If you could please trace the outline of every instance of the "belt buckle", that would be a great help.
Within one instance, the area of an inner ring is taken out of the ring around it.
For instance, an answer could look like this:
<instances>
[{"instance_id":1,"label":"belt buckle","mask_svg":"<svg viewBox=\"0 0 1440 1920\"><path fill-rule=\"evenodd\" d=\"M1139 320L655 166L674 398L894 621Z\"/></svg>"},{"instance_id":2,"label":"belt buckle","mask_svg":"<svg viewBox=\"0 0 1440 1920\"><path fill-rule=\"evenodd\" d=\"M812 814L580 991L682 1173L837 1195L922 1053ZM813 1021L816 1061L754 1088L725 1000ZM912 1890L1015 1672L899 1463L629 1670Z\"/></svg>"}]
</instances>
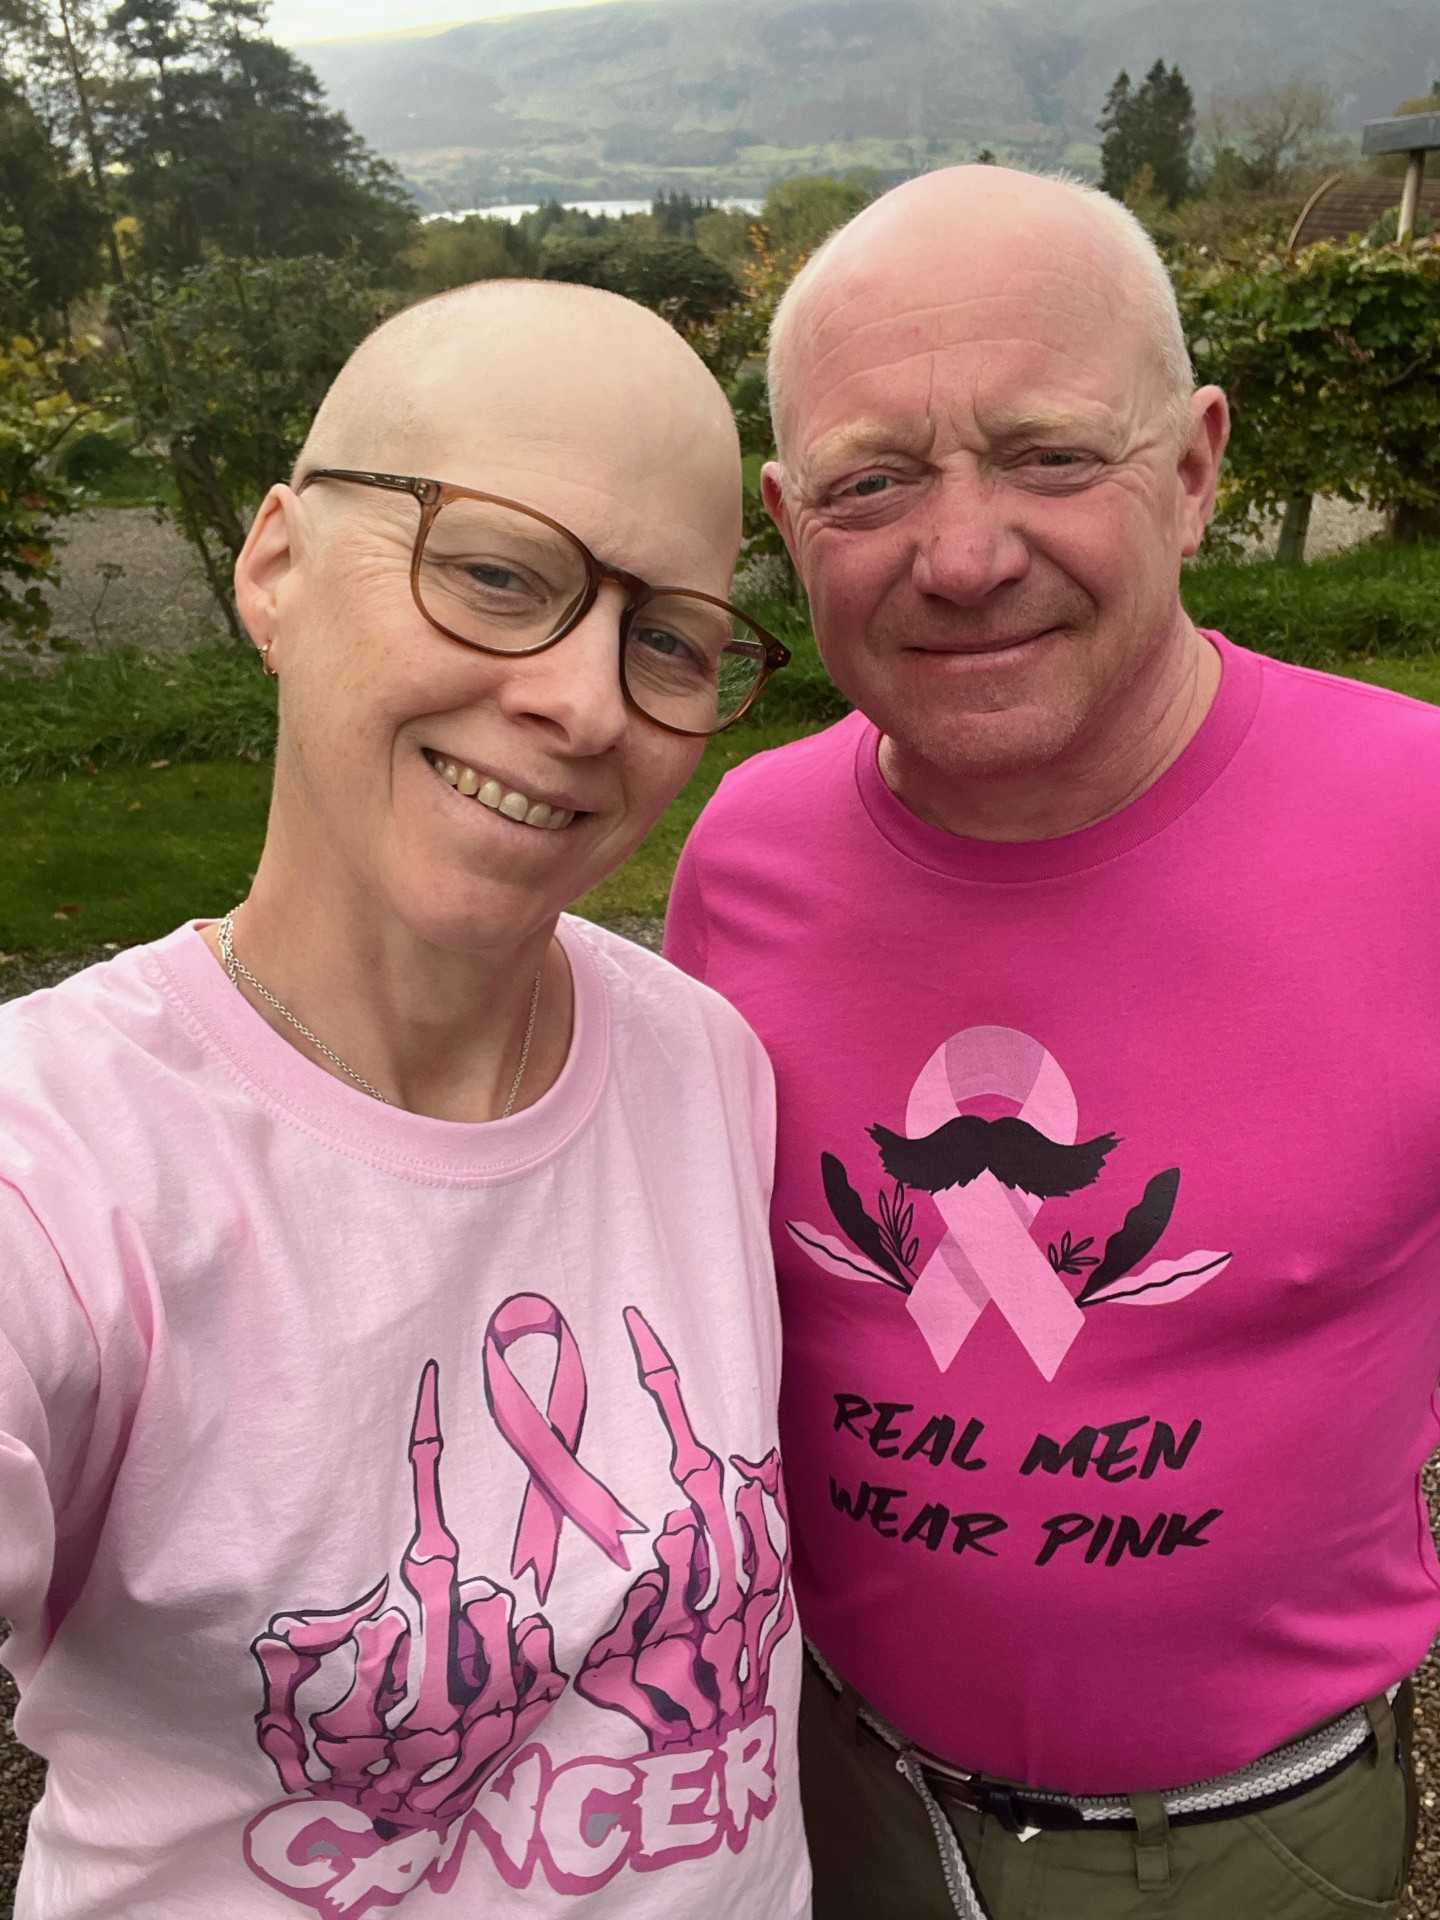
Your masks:
<instances>
[{"instance_id":1,"label":"belt buckle","mask_svg":"<svg viewBox=\"0 0 1440 1920\"><path fill-rule=\"evenodd\" d=\"M996 1819L1004 1830L1017 1837L1022 1844L1034 1838L1042 1831L1041 1827L1022 1820L1016 1805L1014 1792L1011 1788L978 1782L977 1789L984 1811Z\"/></svg>"}]
</instances>

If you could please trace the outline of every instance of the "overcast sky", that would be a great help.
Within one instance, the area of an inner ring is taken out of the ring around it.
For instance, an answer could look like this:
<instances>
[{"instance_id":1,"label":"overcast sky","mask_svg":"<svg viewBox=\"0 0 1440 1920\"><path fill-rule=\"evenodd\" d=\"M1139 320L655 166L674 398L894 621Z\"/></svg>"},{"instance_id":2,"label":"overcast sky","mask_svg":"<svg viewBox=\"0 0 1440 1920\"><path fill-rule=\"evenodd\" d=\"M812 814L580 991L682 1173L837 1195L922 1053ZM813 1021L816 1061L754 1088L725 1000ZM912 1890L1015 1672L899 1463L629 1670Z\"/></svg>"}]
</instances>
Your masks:
<instances>
[{"instance_id":1,"label":"overcast sky","mask_svg":"<svg viewBox=\"0 0 1440 1920\"><path fill-rule=\"evenodd\" d=\"M270 32L276 40L291 45L313 40L387 33L533 11L555 6L558 0L273 0L268 22Z\"/></svg>"}]
</instances>

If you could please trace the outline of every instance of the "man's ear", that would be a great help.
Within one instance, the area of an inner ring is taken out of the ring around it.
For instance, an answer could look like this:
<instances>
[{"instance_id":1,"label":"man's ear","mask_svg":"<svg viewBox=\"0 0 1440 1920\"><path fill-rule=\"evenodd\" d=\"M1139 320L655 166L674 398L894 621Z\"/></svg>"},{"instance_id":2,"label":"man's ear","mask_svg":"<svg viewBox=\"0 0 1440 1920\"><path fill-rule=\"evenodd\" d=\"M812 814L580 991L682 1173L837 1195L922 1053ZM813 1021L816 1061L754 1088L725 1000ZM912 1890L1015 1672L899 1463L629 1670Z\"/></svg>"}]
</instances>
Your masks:
<instances>
[{"instance_id":1,"label":"man's ear","mask_svg":"<svg viewBox=\"0 0 1440 1920\"><path fill-rule=\"evenodd\" d=\"M286 485L278 484L270 489L256 514L234 568L235 605L250 636L264 659L267 671L278 672L280 666L278 604L283 586L297 564L303 509L297 495Z\"/></svg>"},{"instance_id":2,"label":"man's ear","mask_svg":"<svg viewBox=\"0 0 1440 1920\"><path fill-rule=\"evenodd\" d=\"M799 561L794 526L784 495L784 467L777 461L770 461L763 466L761 478L761 489L763 504L780 533L792 563L799 572Z\"/></svg>"},{"instance_id":3,"label":"man's ear","mask_svg":"<svg viewBox=\"0 0 1440 1920\"><path fill-rule=\"evenodd\" d=\"M1182 556L1189 559L1198 550L1213 511L1220 466L1230 432L1230 417L1225 394L1218 386L1200 388L1190 400L1190 436L1179 457L1178 472L1182 492L1181 507Z\"/></svg>"}]
</instances>

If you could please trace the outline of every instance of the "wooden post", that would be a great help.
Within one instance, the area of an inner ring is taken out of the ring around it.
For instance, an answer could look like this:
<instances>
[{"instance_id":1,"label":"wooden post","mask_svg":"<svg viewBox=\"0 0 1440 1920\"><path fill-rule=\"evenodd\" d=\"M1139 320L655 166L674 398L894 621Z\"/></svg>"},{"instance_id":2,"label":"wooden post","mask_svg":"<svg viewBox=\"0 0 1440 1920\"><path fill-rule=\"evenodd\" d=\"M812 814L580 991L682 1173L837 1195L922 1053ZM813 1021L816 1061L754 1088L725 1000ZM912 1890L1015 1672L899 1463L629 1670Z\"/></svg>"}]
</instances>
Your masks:
<instances>
[{"instance_id":1,"label":"wooden post","mask_svg":"<svg viewBox=\"0 0 1440 1920\"><path fill-rule=\"evenodd\" d=\"M1401 242L1413 238L1425 165L1425 149L1410 151L1401 200L1397 230L1397 240Z\"/></svg>"}]
</instances>

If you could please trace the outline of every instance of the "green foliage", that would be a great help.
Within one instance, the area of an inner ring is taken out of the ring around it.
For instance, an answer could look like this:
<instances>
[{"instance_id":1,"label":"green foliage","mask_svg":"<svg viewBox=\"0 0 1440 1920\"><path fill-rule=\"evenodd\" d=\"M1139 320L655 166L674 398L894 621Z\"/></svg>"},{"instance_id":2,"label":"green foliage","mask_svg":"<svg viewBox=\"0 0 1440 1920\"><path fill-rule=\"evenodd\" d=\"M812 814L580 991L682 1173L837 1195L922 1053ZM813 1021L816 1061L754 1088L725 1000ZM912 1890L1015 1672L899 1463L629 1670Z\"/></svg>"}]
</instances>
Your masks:
<instances>
[{"instance_id":1,"label":"green foliage","mask_svg":"<svg viewBox=\"0 0 1440 1920\"><path fill-rule=\"evenodd\" d=\"M536 268L536 250L519 224L504 219L473 215L457 221L438 219L426 222L404 257L411 288L417 297L425 297L477 281L530 275Z\"/></svg>"},{"instance_id":2,"label":"green foliage","mask_svg":"<svg viewBox=\"0 0 1440 1920\"><path fill-rule=\"evenodd\" d=\"M61 336L70 304L97 286L101 277L105 216L84 176L73 173L66 157L14 82L0 76L0 235L0 332Z\"/></svg>"},{"instance_id":3,"label":"green foliage","mask_svg":"<svg viewBox=\"0 0 1440 1920\"><path fill-rule=\"evenodd\" d=\"M716 211L712 201L704 198L697 198L686 192L671 192L661 191L653 201L651 217L656 232L667 237L695 240L698 223L703 217Z\"/></svg>"},{"instance_id":4,"label":"green foliage","mask_svg":"<svg viewBox=\"0 0 1440 1920\"><path fill-rule=\"evenodd\" d=\"M385 297L375 291L362 268L313 255L294 259L222 260L186 272L173 284L158 277L119 291L116 306L127 340L128 393L143 435L170 463L178 498L177 519L200 557L213 592L239 638L228 578L245 536L245 514L275 481L288 475L322 396L353 348L385 315Z\"/></svg>"},{"instance_id":5,"label":"green foliage","mask_svg":"<svg viewBox=\"0 0 1440 1920\"><path fill-rule=\"evenodd\" d=\"M754 216L739 208L717 208L700 215L695 222L693 237L698 247L738 275L750 253Z\"/></svg>"},{"instance_id":6,"label":"green foliage","mask_svg":"<svg viewBox=\"0 0 1440 1920\"><path fill-rule=\"evenodd\" d=\"M0 620L36 650L49 628L50 612L40 586L55 574L54 523L72 504L71 488L54 472L54 454L81 414L62 383L66 366L58 350L44 351L25 336L16 336L0 354Z\"/></svg>"},{"instance_id":7,"label":"green foliage","mask_svg":"<svg viewBox=\"0 0 1440 1920\"><path fill-rule=\"evenodd\" d=\"M1238 643L1303 665L1323 665L1381 657L1425 659L1440 668L1440 546L1399 549L1381 546L1329 557L1300 568L1279 566L1267 561L1202 563L1186 569L1182 585L1186 608L1198 624L1219 629Z\"/></svg>"},{"instance_id":8,"label":"green foliage","mask_svg":"<svg viewBox=\"0 0 1440 1920\"><path fill-rule=\"evenodd\" d=\"M96 656L73 656L53 671L40 673L11 668L0 672L0 784L118 767L228 759L269 759L273 753L276 719L274 683L265 677L254 654L209 642L182 654L163 657L122 646Z\"/></svg>"},{"instance_id":9,"label":"green foliage","mask_svg":"<svg viewBox=\"0 0 1440 1920\"><path fill-rule=\"evenodd\" d=\"M126 169L125 197L141 223L141 265L173 273L198 265L210 249L248 256L344 255L387 267L413 231L413 210L391 167L370 152L342 115L326 109L316 77L295 56L259 33L264 8L251 0L124 0L111 17L111 31L127 65L126 78L113 94L111 141L114 159Z\"/></svg>"},{"instance_id":10,"label":"green foliage","mask_svg":"<svg viewBox=\"0 0 1440 1920\"><path fill-rule=\"evenodd\" d=\"M1193 94L1178 66L1168 68L1158 59L1138 87L1133 87L1128 73L1122 69L1108 92L1097 128L1103 134L1101 188L1123 200L1148 169L1149 191L1173 208L1187 195L1191 184L1190 154L1196 130Z\"/></svg>"},{"instance_id":11,"label":"green foliage","mask_svg":"<svg viewBox=\"0 0 1440 1920\"><path fill-rule=\"evenodd\" d=\"M106 427L77 432L63 447L57 463L59 472L76 494L75 505L88 508L111 507L175 506L176 498L168 466L134 444L132 424L119 422Z\"/></svg>"},{"instance_id":12,"label":"green foliage","mask_svg":"<svg viewBox=\"0 0 1440 1920\"><path fill-rule=\"evenodd\" d=\"M857 182L824 175L793 177L773 185L764 197L760 219L774 253L797 264L834 231L851 220L875 195Z\"/></svg>"},{"instance_id":13,"label":"green foliage","mask_svg":"<svg viewBox=\"0 0 1440 1920\"><path fill-rule=\"evenodd\" d=\"M682 328L703 324L734 304L739 290L732 273L690 241L672 238L653 239L620 222L608 231L589 236L552 235L540 250L541 277L604 288L648 306Z\"/></svg>"},{"instance_id":14,"label":"green foliage","mask_svg":"<svg viewBox=\"0 0 1440 1920\"><path fill-rule=\"evenodd\" d=\"M1234 413L1234 430L1222 480L1220 525L1235 527L1296 497L1322 491L1382 508L1401 505L1423 511L1440 507L1440 253L1432 249L1343 247L1319 244L1293 259L1273 253L1237 263L1189 256L1171 270L1197 375L1225 387Z\"/></svg>"}]
</instances>

